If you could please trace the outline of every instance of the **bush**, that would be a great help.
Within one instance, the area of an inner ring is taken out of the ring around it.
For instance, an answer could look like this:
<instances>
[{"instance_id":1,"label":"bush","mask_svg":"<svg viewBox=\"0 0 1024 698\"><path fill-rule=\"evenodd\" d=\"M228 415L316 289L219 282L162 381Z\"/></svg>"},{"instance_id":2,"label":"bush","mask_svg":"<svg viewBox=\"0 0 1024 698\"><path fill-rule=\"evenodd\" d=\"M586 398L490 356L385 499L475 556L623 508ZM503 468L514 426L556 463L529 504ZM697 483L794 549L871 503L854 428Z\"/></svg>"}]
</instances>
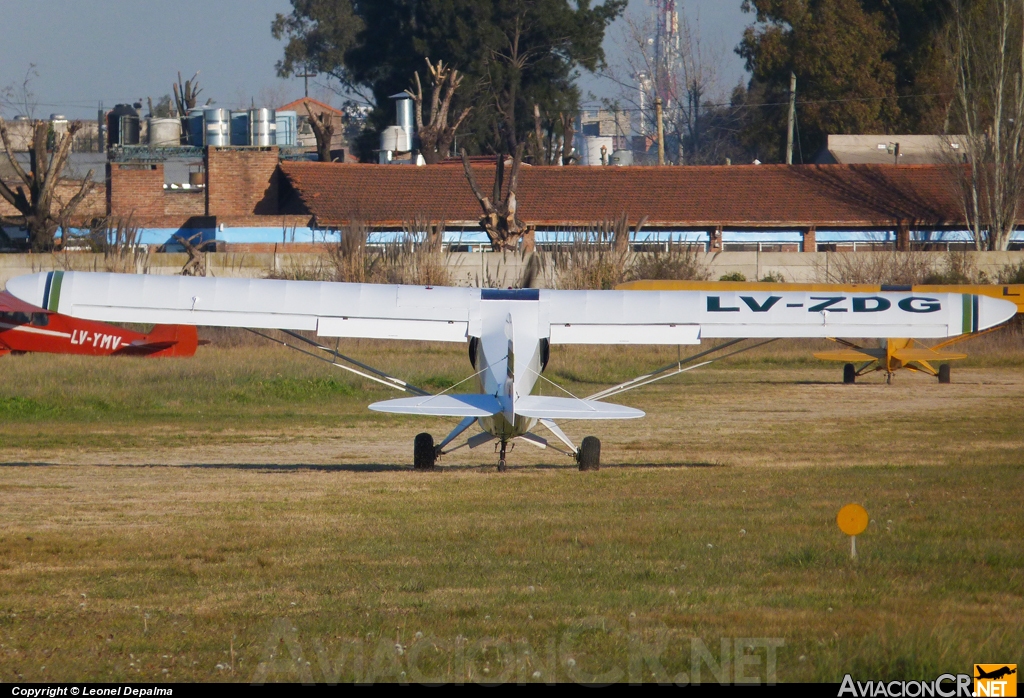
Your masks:
<instances>
[{"instance_id":1,"label":"bush","mask_svg":"<svg viewBox=\"0 0 1024 698\"><path fill-rule=\"evenodd\" d=\"M745 275L740 272L732 272L723 275L719 278L719 282L720 281L743 282L747 281Z\"/></svg>"}]
</instances>

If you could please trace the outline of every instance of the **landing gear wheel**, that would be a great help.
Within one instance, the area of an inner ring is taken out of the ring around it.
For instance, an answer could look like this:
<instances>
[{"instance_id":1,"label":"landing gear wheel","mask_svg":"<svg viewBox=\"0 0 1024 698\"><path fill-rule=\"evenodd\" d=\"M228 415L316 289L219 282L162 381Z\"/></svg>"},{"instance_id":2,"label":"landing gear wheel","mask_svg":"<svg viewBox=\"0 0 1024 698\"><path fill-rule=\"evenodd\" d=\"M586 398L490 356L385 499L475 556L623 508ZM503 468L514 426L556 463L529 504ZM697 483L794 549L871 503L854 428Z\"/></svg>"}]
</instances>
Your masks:
<instances>
[{"instance_id":1,"label":"landing gear wheel","mask_svg":"<svg viewBox=\"0 0 1024 698\"><path fill-rule=\"evenodd\" d=\"M593 436L587 436L582 441L577 456L580 471L595 471L600 469L600 453L601 447L600 440Z\"/></svg>"},{"instance_id":2,"label":"landing gear wheel","mask_svg":"<svg viewBox=\"0 0 1024 698\"><path fill-rule=\"evenodd\" d=\"M499 460L498 464L497 469L499 473L505 472L507 468L506 463L506 442L503 441L500 446Z\"/></svg>"},{"instance_id":3,"label":"landing gear wheel","mask_svg":"<svg viewBox=\"0 0 1024 698\"><path fill-rule=\"evenodd\" d=\"M845 363L843 371L843 384L854 384L856 379L856 370L854 364L850 363Z\"/></svg>"},{"instance_id":4,"label":"landing gear wheel","mask_svg":"<svg viewBox=\"0 0 1024 698\"><path fill-rule=\"evenodd\" d=\"M888 385L892 385L894 381L894 372L888 371L886 373L886 384Z\"/></svg>"},{"instance_id":5,"label":"landing gear wheel","mask_svg":"<svg viewBox=\"0 0 1024 698\"><path fill-rule=\"evenodd\" d=\"M432 435L428 433L420 433L415 437L414 444L414 468L417 470L431 470L435 467L437 456Z\"/></svg>"},{"instance_id":6,"label":"landing gear wheel","mask_svg":"<svg viewBox=\"0 0 1024 698\"><path fill-rule=\"evenodd\" d=\"M951 369L950 364L940 364L938 371L938 382L941 384L949 384L951 381Z\"/></svg>"}]
</instances>

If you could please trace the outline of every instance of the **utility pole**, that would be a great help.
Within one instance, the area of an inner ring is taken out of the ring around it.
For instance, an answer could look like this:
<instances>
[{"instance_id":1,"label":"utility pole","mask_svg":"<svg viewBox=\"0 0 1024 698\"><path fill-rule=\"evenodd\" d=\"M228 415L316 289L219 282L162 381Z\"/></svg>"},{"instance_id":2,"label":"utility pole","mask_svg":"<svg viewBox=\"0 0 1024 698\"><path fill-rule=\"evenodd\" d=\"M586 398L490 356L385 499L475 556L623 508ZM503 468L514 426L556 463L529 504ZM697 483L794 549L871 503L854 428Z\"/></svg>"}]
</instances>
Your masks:
<instances>
[{"instance_id":1,"label":"utility pole","mask_svg":"<svg viewBox=\"0 0 1024 698\"><path fill-rule=\"evenodd\" d=\"M795 73L791 70L790 81L789 108L788 121L788 127L786 151L786 164L792 165L795 113L796 78Z\"/></svg>"},{"instance_id":2,"label":"utility pole","mask_svg":"<svg viewBox=\"0 0 1024 698\"><path fill-rule=\"evenodd\" d=\"M105 152L106 148L105 137L105 114L102 100L98 102L97 123L97 132L98 146L97 151L101 153Z\"/></svg>"},{"instance_id":3,"label":"utility pole","mask_svg":"<svg viewBox=\"0 0 1024 698\"><path fill-rule=\"evenodd\" d=\"M664 132L662 101L661 97L656 97L655 102L657 127L658 149L658 165L661 166L665 165Z\"/></svg>"},{"instance_id":4,"label":"utility pole","mask_svg":"<svg viewBox=\"0 0 1024 698\"><path fill-rule=\"evenodd\" d=\"M309 97L308 90L308 79L311 77L316 77L318 73L312 72L305 66L304 72L300 74L296 74L297 77L302 77L304 80L304 95L307 99Z\"/></svg>"}]
</instances>

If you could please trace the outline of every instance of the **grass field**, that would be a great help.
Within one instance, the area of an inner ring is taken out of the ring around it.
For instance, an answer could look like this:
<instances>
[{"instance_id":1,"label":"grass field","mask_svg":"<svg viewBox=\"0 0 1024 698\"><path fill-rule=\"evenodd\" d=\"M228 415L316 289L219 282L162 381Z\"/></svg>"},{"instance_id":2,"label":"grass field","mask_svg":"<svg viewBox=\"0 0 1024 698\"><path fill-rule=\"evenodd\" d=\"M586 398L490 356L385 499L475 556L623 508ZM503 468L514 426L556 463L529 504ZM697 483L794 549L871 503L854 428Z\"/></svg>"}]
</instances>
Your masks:
<instances>
[{"instance_id":1,"label":"grass field","mask_svg":"<svg viewBox=\"0 0 1024 698\"><path fill-rule=\"evenodd\" d=\"M110 360L36 355L0 358L0 681L95 680L343 681L347 680L542 681L581 679L636 681L807 680L934 678L939 672L965 673L980 661L1024 663L1024 519L1019 512L1024 493L1024 351L1018 334L968 344L971 358L954 366L952 386L901 371L891 387L877 374L852 387L839 384L842 367L808 359L812 343L780 343L621 397L649 414L638 422L566 425L573 439L593 432L603 439L602 471L580 474L568 458L520 444L510 456L510 471L498 476L489 447L446 456L438 473L412 472L412 436L427 428L439 437L456 422L371 414L364 405L392 395L319 362L223 332L193 360ZM674 360L675 350L555 349L547 376L578 395ZM471 372L462 347L351 342L343 349L433 390L451 386ZM854 563L833 518L840 505L862 503L872 516Z\"/></svg>"}]
</instances>

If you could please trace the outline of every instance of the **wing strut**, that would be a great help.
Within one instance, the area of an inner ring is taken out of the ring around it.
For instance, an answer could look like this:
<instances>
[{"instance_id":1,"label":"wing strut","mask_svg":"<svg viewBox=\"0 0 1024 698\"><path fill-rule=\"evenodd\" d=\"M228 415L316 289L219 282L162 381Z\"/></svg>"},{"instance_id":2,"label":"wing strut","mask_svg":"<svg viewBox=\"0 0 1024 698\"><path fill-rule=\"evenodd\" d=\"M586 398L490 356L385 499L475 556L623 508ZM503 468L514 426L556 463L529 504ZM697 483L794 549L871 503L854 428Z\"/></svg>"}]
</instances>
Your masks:
<instances>
[{"instance_id":1,"label":"wing strut","mask_svg":"<svg viewBox=\"0 0 1024 698\"><path fill-rule=\"evenodd\" d=\"M723 355L684 368L684 365L721 351L746 340L748 338L738 338L673 363L652 372L588 396L586 400L600 400L668 378L712 363L719 360L774 342L777 338L765 340Z\"/></svg>"},{"instance_id":2,"label":"wing strut","mask_svg":"<svg viewBox=\"0 0 1024 698\"><path fill-rule=\"evenodd\" d=\"M288 343L259 331L249 328L245 328L251 332L266 339L360 376L392 388L422 396L431 396L430 392L407 383L384 372L369 366L329 348L317 343L289 330L281 331L317 348L341 360L352 364L368 372L364 372L337 362Z\"/></svg>"}]
</instances>

